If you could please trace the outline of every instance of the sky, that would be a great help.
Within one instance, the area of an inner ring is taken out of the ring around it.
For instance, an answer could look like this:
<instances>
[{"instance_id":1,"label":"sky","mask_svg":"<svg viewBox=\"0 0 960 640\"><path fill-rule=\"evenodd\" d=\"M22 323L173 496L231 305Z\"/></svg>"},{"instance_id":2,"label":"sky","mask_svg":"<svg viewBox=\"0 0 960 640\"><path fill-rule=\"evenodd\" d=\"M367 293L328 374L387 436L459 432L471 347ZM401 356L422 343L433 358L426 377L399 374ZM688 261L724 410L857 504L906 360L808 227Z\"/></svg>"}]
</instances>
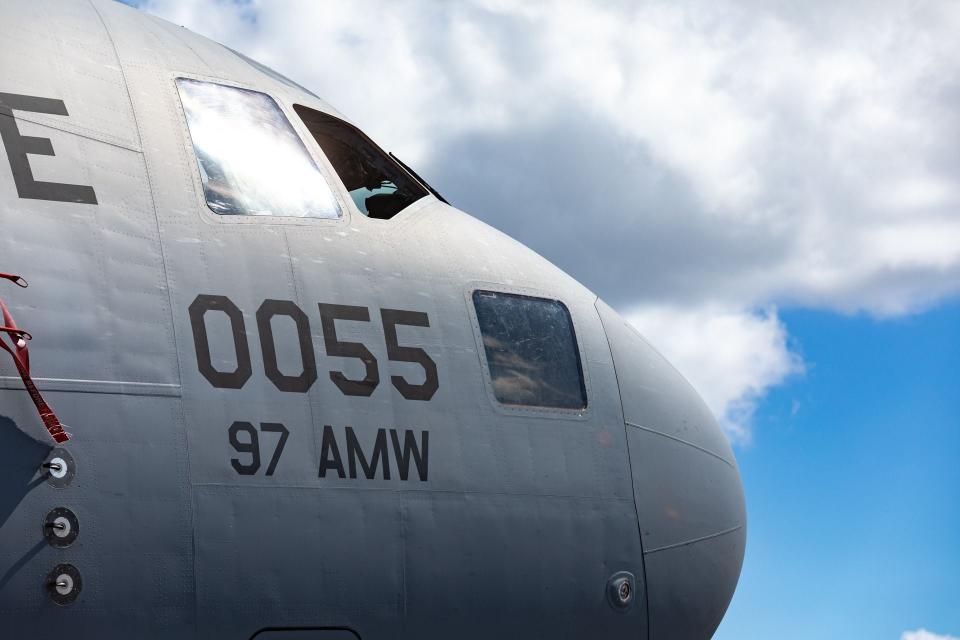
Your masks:
<instances>
[{"instance_id":1,"label":"sky","mask_svg":"<svg viewBox=\"0 0 960 640\"><path fill-rule=\"evenodd\" d=\"M698 388L734 444L745 486L749 523L747 554L740 585L716 638L959 640L960 628L960 173L960 4L954 2L705 0L578 2L462 1L146 0L141 8L228 45L294 79L327 100L379 142L413 166L455 205L522 241L577 278L626 316Z\"/></svg>"}]
</instances>

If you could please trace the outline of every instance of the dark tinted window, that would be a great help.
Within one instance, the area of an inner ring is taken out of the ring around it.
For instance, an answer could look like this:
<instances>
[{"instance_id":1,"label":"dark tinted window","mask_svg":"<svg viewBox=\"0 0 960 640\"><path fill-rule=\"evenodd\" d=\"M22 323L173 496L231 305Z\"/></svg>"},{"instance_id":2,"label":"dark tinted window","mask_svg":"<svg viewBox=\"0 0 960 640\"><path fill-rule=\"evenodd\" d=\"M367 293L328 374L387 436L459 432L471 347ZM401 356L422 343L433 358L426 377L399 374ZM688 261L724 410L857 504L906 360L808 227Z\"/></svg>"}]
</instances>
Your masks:
<instances>
[{"instance_id":1,"label":"dark tinted window","mask_svg":"<svg viewBox=\"0 0 960 640\"><path fill-rule=\"evenodd\" d=\"M559 301L487 291L475 291L473 297L494 393L500 402L506 404L578 409L584 408L587 403L580 359L573 325L567 308Z\"/></svg>"},{"instance_id":2,"label":"dark tinted window","mask_svg":"<svg viewBox=\"0 0 960 640\"><path fill-rule=\"evenodd\" d=\"M333 166L360 211L372 218L390 218L414 202L427 195L427 190L357 128L333 116L298 105L293 106Z\"/></svg>"}]
</instances>

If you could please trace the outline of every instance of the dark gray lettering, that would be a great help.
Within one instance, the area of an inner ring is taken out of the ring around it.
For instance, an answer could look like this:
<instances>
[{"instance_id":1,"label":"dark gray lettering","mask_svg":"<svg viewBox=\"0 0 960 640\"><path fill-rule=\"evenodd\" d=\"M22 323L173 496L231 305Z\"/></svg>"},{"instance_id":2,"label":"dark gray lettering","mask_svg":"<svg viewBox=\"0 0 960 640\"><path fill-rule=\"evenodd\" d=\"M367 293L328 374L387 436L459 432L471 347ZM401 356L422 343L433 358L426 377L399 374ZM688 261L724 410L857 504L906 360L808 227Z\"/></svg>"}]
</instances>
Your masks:
<instances>
[{"instance_id":1,"label":"dark gray lettering","mask_svg":"<svg viewBox=\"0 0 960 640\"><path fill-rule=\"evenodd\" d=\"M427 481L428 473L428 457L429 431L421 431L421 445L418 449L415 434L410 430L404 430L404 439L402 451L399 439L399 435L396 429L390 429L390 433L400 478L404 481L408 479L410 460L412 456L420 481Z\"/></svg>"},{"instance_id":2,"label":"dark gray lettering","mask_svg":"<svg viewBox=\"0 0 960 640\"><path fill-rule=\"evenodd\" d=\"M376 475L376 470L381 460L383 464L383 479L390 480L389 460L388 456L386 434L384 429L378 429L377 435L371 460L368 462L362 450L352 427L346 426L346 432L349 473L351 478L357 478L356 469L356 463L359 462L364 474L367 479L374 479Z\"/></svg>"},{"instance_id":3,"label":"dark gray lettering","mask_svg":"<svg viewBox=\"0 0 960 640\"><path fill-rule=\"evenodd\" d=\"M94 189L90 186L41 181L35 180L27 154L51 156L55 156L51 141L47 138L21 135L13 114L15 110L66 116L68 112L63 101L55 99L14 94L0 92L0 137L4 145L17 191L20 198L98 205Z\"/></svg>"},{"instance_id":4,"label":"dark gray lettering","mask_svg":"<svg viewBox=\"0 0 960 640\"><path fill-rule=\"evenodd\" d=\"M322 438L319 473L319 477L324 478L328 470L335 469L340 478L345 478L345 474L339 449L332 427L325 424Z\"/></svg>"}]
</instances>

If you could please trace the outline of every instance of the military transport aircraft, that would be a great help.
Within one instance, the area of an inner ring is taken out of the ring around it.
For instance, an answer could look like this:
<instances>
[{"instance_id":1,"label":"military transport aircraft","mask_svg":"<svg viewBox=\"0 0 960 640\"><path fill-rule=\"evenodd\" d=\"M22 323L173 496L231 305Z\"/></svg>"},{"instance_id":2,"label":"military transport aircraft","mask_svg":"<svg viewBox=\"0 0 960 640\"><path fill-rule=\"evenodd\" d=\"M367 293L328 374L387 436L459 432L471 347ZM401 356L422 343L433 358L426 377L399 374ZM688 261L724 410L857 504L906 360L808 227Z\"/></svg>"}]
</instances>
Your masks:
<instances>
[{"instance_id":1,"label":"military transport aircraft","mask_svg":"<svg viewBox=\"0 0 960 640\"><path fill-rule=\"evenodd\" d=\"M0 368L0 638L9 639L217 638L273 640L563 638L709 638L725 612L739 576L746 536L742 487L732 450L706 406L685 380L608 305L533 251L451 206L422 179L312 92L228 48L124 5L106 0L3 0L0 11L0 221L0 297L4 302Z\"/></svg>"}]
</instances>

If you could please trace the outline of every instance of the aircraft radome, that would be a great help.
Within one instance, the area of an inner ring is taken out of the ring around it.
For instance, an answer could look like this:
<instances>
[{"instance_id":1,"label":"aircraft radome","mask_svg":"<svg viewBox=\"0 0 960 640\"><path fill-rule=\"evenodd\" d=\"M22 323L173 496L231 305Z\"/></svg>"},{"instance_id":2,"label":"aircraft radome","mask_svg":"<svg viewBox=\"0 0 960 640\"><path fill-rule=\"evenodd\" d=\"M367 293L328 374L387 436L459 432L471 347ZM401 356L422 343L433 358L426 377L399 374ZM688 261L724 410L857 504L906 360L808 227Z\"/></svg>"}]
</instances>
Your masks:
<instances>
[{"instance_id":1,"label":"aircraft radome","mask_svg":"<svg viewBox=\"0 0 960 640\"><path fill-rule=\"evenodd\" d=\"M0 229L0 295L4 302L0 378L0 637L18 639L176 638L258 640L569 638L694 639L711 637L726 609L739 576L747 533L742 488L732 450L708 409L686 381L608 305L533 251L444 202L415 172L382 150L322 99L253 60L177 26L108 0L5 0L0 6Z\"/></svg>"}]
</instances>

